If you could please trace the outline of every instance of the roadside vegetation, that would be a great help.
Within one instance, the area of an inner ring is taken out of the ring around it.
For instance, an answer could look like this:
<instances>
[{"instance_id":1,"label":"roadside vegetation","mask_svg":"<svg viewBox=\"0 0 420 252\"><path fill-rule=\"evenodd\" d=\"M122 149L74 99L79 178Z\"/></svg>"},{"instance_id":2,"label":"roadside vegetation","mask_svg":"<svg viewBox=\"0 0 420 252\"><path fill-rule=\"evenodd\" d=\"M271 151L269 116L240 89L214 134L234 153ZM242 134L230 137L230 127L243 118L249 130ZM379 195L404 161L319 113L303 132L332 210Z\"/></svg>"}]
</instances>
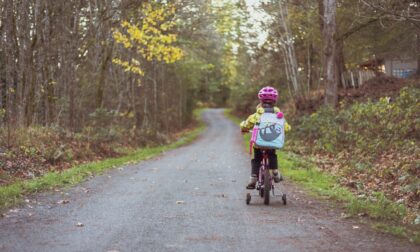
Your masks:
<instances>
[{"instance_id":1,"label":"roadside vegetation","mask_svg":"<svg viewBox=\"0 0 420 252\"><path fill-rule=\"evenodd\" d=\"M420 173L418 160L420 160L420 120L420 87L406 87L401 90L395 100L385 97L381 98L377 101L368 101L364 103L356 103L346 107L345 103L341 104L342 108L337 111L327 107L322 107L317 112L293 120L296 129L290 135L289 145L291 150L302 155L313 155L320 168L340 178L340 184L349 188L360 198L378 198L385 197L412 210L400 213L406 223L420 222Z\"/></svg>"},{"instance_id":2,"label":"roadside vegetation","mask_svg":"<svg viewBox=\"0 0 420 252\"><path fill-rule=\"evenodd\" d=\"M170 141L164 144L149 146L151 147L131 148L124 148L114 154L118 157L107 158L96 161L90 161L79 165L78 162L68 163L67 169L58 169L51 165L49 171L45 168L50 166L41 165L35 168L39 169L40 175L29 179L19 179L15 176L13 181L9 181L9 183L0 187L0 210L8 208L17 204L21 203L23 199L33 193L74 185L86 180L95 175L100 174L106 170L123 166L152 158L164 152L181 146L189 143L198 137L205 127L204 123L200 120L201 110L195 110L195 123L188 129L179 133Z\"/></svg>"},{"instance_id":3,"label":"roadside vegetation","mask_svg":"<svg viewBox=\"0 0 420 252\"><path fill-rule=\"evenodd\" d=\"M406 218L409 211L405 205L389 199L382 192L374 192L368 197L360 196L354 193L353 189L340 184L341 178L321 169L313 159L313 158L293 153L287 150L279 153L279 166L282 173L289 179L302 185L313 195L336 201L343 206L345 214L341 217L345 218L349 217L358 218L360 221L368 224L379 231L391 233L398 236L404 237L413 242L420 244L420 232L417 224L413 223L406 223Z\"/></svg>"},{"instance_id":4,"label":"roadside vegetation","mask_svg":"<svg viewBox=\"0 0 420 252\"><path fill-rule=\"evenodd\" d=\"M394 93L394 97L383 97L376 100L368 100L364 102L354 102L350 105L343 101L339 110L321 106L316 112L292 119L295 130L290 133L288 144L288 150L303 156L316 165L317 169L335 177L337 183L353 195L349 200L348 209L350 214L367 215L375 219L390 221L396 225L404 225L405 228L389 228L390 231L401 233L411 232L417 241L419 241L420 209L420 172L419 168L420 150L420 137L419 133L420 125L420 89L418 84L403 88L398 92ZM299 181L299 176L293 176Z\"/></svg>"},{"instance_id":5,"label":"roadside vegetation","mask_svg":"<svg viewBox=\"0 0 420 252\"><path fill-rule=\"evenodd\" d=\"M21 180L37 178L51 171L63 171L71 167L88 162L97 161L107 158L116 157L120 157L141 148L157 147L163 145L167 145L177 140L181 134L197 126L198 122L198 112L195 112L195 118L184 130L169 134L165 134L153 131L128 131L112 124L112 118L103 121L98 125L84 128L82 132L74 132L58 127L36 127L20 128L12 131L12 135L13 141L8 144L5 140L7 135L7 130L0 130L0 144L4 146L10 146L6 149L2 149L0 155L0 185L6 185Z\"/></svg>"},{"instance_id":6,"label":"roadside vegetation","mask_svg":"<svg viewBox=\"0 0 420 252\"><path fill-rule=\"evenodd\" d=\"M420 213L419 209L420 195L419 153L420 103L420 89L418 85L401 88L393 98L385 97L348 104L343 101L338 110L322 106L314 112L309 114L285 114L294 129L287 135L286 149L279 153L279 166L282 173L288 178L303 185L311 192L324 197L342 202L348 216L367 217L378 230L390 232L407 238L420 244ZM228 116L237 122L241 121L229 111ZM250 136L244 136L247 145Z\"/></svg>"}]
</instances>

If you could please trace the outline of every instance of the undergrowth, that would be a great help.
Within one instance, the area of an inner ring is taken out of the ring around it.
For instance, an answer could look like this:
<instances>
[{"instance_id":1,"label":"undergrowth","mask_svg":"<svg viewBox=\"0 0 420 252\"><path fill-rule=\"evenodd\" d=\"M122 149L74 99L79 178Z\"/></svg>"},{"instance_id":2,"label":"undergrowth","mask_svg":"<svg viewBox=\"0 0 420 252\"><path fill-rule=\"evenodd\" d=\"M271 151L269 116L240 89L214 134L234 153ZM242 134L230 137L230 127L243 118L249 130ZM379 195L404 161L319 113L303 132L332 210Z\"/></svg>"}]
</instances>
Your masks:
<instances>
[{"instance_id":1,"label":"undergrowth","mask_svg":"<svg viewBox=\"0 0 420 252\"><path fill-rule=\"evenodd\" d=\"M290 133L288 144L292 151L305 155L312 155L320 168L338 177L341 185L345 186L360 198L367 200L372 200L386 204L390 200L406 208L398 207L391 212L403 217L403 223L420 223L420 164L418 160L420 160L420 88L412 87L402 89L394 101L387 97L383 97L378 102L355 103L350 106L343 104L341 109L337 110L324 107L311 115L295 119L293 125L295 130Z\"/></svg>"},{"instance_id":2,"label":"undergrowth","mask_svg":"<svg viewBox=\"0 0 420 252\"><path fill-rule=\"evenodd\" d=\"M134 163L151 158L165 151L167 151L189 143L198 137L205 127L204 123L200 121L198 125L193 129L187 130L178 134L178 139L169 144L152 147L147 147L129 151L124 156L113 158L108 158L100 161L77 165L61 171L56 170L48 172L39 177L28 180L20 180L8 185L0 186L0 209L5 209L20 203L23 197L35 193L55 188L70 186L79 183L96 174L99 174L106 170L127 164ZM194 112L196 119L201 113L201 109Z\"/></svg>"},{"instance_id":3,"label":"undergrowth","mask_svg":"<svg viewBox=\"0 0 420 252\"><path fill-rule=\"evenodd\" d=\"M61 171L76 165L82 164L88 162L101 160L105 158L116 157L124 155L128 152L145 147L155 147L161 145L168 144L176 140L178 131L162 133L152 129L124 128L114 123L115 118L105 110L99 109L91 114L91 123L79 130L74 132L64 128L49 126L51 127L25 127L10 129L4 127L0 127L0 185L6 185L24 179L33 179L51 171Z\"/></svg>"},{"instance_id":4,"label":"undergrowth","mask_svg":"<svg viewBox=\"0 0 420 252\"><path fill-rule=\"evenodd\" d=\"M394 201L390 199L382 192L374 192L367 196L363 196L356 193L348 187L341 184L340 177L326 170L321 169L316 162L314 156L297 154L293 152L293 148L286 147L286 149L278 152L278 160L281 173L287 178L304 186L311 194L334 200L341 203L349 216L367 216L374 222L373 227L381 231L392 233L396 235L405 237L414 242L420 243L420 233L418 225L408 224L404 221L407 215L407 209L405 205ZM239 123L240 119L231 114L229 110L224 113L232 120ZM243 136L248 151L249 138L249 134ZM294 139L289 139L285 145L289 144ZM298 130L295 125L292 130Z\"/></svg>"}]
</instances>

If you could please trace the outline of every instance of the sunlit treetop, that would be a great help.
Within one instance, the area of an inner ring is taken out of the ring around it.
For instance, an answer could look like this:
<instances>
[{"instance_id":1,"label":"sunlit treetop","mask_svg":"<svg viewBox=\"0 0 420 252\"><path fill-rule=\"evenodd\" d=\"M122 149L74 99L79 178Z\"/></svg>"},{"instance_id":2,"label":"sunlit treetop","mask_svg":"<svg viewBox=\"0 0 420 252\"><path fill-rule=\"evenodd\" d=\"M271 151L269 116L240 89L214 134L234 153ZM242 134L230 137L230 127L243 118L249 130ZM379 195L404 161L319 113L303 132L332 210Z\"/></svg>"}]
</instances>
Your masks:
<instances>
[{"instance_id":1,"label":"sunlit treetop","mask_svg":"<svg viewBox=\"0 0 420 252\"><path fill-rule=\"evenodd\" d=\"M134 23L126 20L121 23L120 29L115 30L113 36L116 42L128 49L134 49L138 53L134 57L130 62L117 58L113 58L113 63L120 65L127 71L144 76L144 72L141 68L141 60L151 61L155 60L167 63L173 63L182 58L183 54L181 49L173 45L177 39L176 34L168 32L175 26L175 22L171 18L175 12L175 7L171 4L160 4L146 3L142 5L141 11L143 18L138 22Z\"/></svg>"}]
</instances>

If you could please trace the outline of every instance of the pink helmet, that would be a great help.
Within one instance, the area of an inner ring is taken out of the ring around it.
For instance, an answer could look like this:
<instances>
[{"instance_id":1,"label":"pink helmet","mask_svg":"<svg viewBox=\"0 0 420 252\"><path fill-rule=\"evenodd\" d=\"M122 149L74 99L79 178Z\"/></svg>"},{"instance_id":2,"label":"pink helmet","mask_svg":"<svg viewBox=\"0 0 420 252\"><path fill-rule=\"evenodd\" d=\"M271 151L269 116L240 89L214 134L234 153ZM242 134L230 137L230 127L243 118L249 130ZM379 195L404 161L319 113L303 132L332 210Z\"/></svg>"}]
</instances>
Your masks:
<instances>
[{"instance_id":1,"label":"pink helmet","mask_svg":"<svg viewBox=\"0 0 420 252\"><path fill-rule=\"evenodd\" d=\"M275 88L268 86L261 89L258 94L258 97L260 101L271 101L276 102L278 97L278 92Z\"/></svg>"}]
</instances>

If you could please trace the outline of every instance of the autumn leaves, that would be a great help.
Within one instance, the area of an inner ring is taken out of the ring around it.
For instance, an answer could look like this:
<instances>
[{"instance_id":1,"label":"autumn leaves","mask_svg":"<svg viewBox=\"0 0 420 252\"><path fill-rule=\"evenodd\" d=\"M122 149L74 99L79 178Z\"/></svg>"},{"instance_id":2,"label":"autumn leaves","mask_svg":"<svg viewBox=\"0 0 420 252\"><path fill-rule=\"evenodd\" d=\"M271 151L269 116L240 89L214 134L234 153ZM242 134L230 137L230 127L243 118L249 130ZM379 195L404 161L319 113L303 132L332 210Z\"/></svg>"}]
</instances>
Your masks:
<instances>
[{"instance_id":1,"label":"autumn leaves","mask_svg":"<svg viewBox=\"0 0 420 252\"><path fill-rule=\"evenodd\" d=\"M176 8L170 4L157 4L145 3L141 9L141 13L142 17L137 22L129 20L122 21L120 29L115 30L113 37L116 42L125 48L134 52L129 59L122 59L117 56L113 58L113 63L119 65L125 69L125 71L144 76L144 71L141 61L158 61L168 63L173 63L182 58L183 54L182 50L174 45L177 39L175 34L169 31L177 24L171 17L175 14Z\"/></svg>"}]
</instances>

